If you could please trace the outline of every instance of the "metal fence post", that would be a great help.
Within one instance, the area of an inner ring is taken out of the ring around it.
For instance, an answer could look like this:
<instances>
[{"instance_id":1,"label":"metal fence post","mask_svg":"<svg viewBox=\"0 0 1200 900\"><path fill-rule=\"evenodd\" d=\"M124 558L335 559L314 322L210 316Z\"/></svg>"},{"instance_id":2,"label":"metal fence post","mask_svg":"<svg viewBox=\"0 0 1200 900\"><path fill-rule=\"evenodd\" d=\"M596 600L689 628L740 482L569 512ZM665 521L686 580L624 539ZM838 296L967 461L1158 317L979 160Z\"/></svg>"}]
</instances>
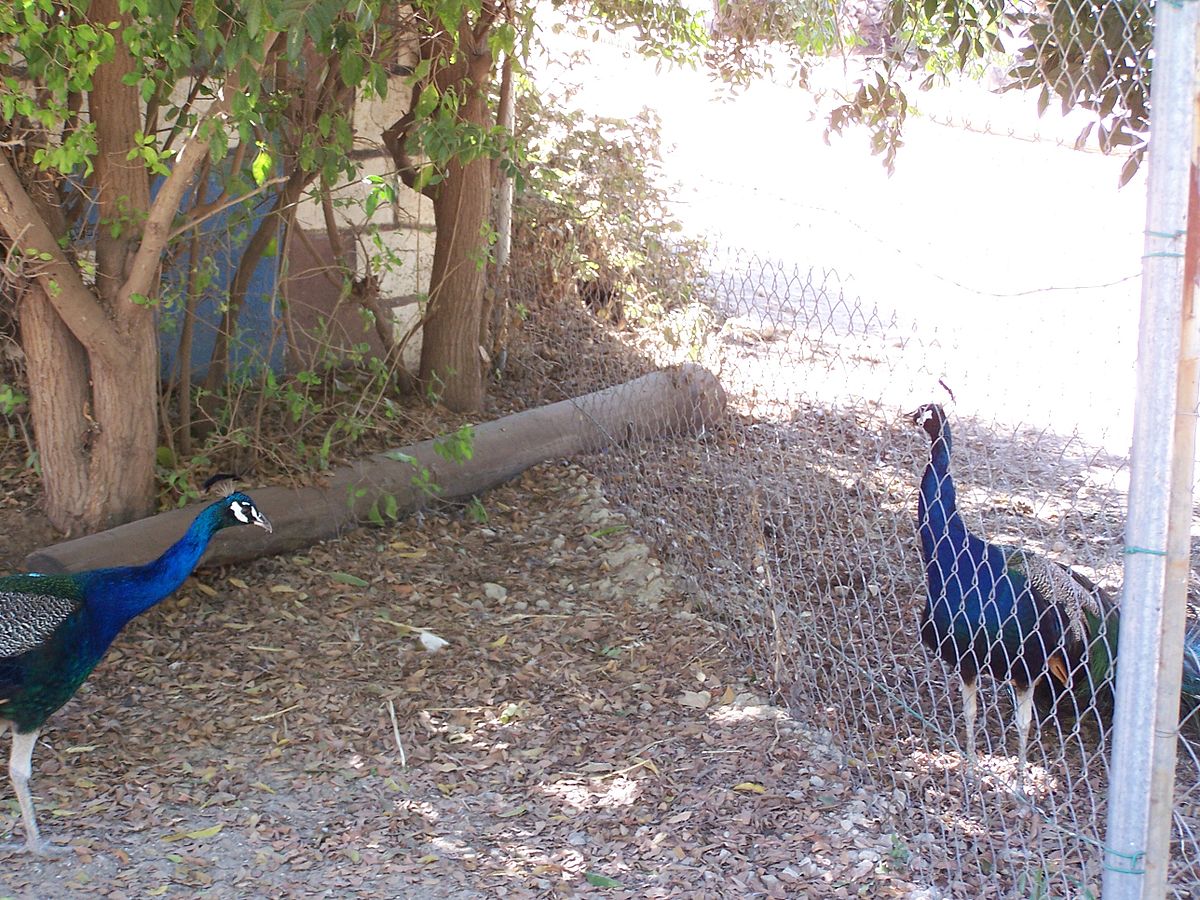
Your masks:
<instances>
[{"instance_id":1,"label":"metal fence post","mask_svg":"<svg viewBox=\"0 0 1200 900\"><path fill-rule=\"evenodd\" d=\"M1200 3L1165 3L1156 5L1154 80L1152 88L1153 136L1149 153L1149 179L1125 564L1114 737L1103 887L1106 900L1164 897L1167 883L1187 584L1189 567L1197 401L1197 320L1193 307L1194 258L1200 246L1200 225L1195 190L1197 28L1200 23Z\"/></svg>"}]
</instances>

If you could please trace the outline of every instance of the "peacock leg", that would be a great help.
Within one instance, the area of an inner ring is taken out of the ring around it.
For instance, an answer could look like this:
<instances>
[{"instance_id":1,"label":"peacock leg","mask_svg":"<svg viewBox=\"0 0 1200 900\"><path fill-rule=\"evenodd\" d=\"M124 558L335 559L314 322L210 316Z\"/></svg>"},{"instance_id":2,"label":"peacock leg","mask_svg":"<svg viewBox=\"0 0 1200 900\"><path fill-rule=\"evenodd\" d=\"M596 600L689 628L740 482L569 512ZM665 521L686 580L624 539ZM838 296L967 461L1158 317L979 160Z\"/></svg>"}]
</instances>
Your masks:
<instances>
[{"instance_id":1,"label":"peacock leg","mask_svg":"<svg viewBox=\"0 0 1200 900\"><path fill-rule=\"evenodd\" d=\"M977 701L978 685L976 679L967 680L963 679L961 686L963 709L963 713L966 729L966 751L969 764L974 765L976 758L975 725L977 710Z\"/></svg>"},{"instance_id":2,"label":"peacock leg","mask_svg":"<svg viewBox=\"0 0 1200 900\"><path fill-rule=\"evenodd\" d=\"M1018 732L1018 789L1024 791L1024 781L1027 758L1028 734L1031 727L1034 691L1034 684L1024 689L1017 688L1014 684L1014 690L1016 701L1016 721Z\"/></svg>"},{"instance_id":3,"label":"peacock leg","mask_svg":"<svg viewBox=\"0 0 1200 900\"><path fill-rule=\"evenodd\" d=\"M9 774L20 805L25 832L27 850L38 855L49 855L50 849L42 840L36 822L34 806L29 784L32 772L32 754L39 732L21 733L14 727L11 753L9 765Z\"/></svg>"}]
</instances>

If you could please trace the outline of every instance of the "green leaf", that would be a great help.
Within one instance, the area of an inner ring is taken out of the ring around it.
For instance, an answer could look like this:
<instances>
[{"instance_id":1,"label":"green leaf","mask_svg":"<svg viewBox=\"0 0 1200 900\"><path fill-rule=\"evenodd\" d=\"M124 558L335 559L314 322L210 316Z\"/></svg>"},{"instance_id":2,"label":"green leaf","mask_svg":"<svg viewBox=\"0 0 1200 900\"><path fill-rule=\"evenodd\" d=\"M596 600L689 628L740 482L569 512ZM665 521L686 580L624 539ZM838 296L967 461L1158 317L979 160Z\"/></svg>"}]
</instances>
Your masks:
<instances>
[{"instance_id":1,"label":"green leaf","mask_svg":"<svg viewBox=\"0 0 1200 900\"><path fill-rule=\"evenodd\" d=\"M262 186L270 175L273 167L273 157L265 148L265 146L260 144L260 150L253 162L251 168L252 175L257 185Z\"/></svg>"},{"instance_id":2,"label":"green leaf","mask_svg":"<svg viewBox=\"0 0 1200 900\"><path fill-rule=\"evenodd\" d=\"M363 77L364 68L362 56L356 52L351 52L348 47L346 52L342 54L342 63L341 74L345 84L357 86Z\"/></svg>"},{"instance_id":3,"label":"green leaf","mask_svg":"<svg viewBox=\"0 0 1200 900\"><path fill-rule=\"evenodd\" d=\"M439 95L436 86L431 83L423 87L413 113L414 117L418 119L425 118L437 107Z\"/></svg>"},{"instance_id":4,"label":"green leaf","mask_svg":"<svg viewBox=\"0 0 1200 900\"><path fill-rule=\"evenodd\" d=\"M369 582L357 576L342 572L335 572L329 576L332 581L352 586L364 588L369 587Z\"/></svg>"},{"instance_id":5,"label":"green leaf","mask_svg":"<svg viewBox=\"0 0 1200 900\"><path fill-rule=\"evenodd\" d=\"M622 888L623 886L621 882L599 873L589 871L584 874L585 879L590 885L598 887L615 888Z\"/></svg>"},{"instance_id":6,"label":"green leaf","mask_svg":"<svg viewBox=\"0 0 1200 900\"><path fill-rule=\"evenodd\" d=\"M263 26L264 4L258 0L247 4L246 19L245 23L247 37L254 38L261 34Z\"/></svg>"},{"instance_id":7,"label":"green leaf","mask_svg":"<svg viewBox=\"0 0 1200 900\"><path fill-rule=\"evenodd\" d=\"M623 533L628 530L628 525L615 525L598 529L590 533L590 536L594 538L600 538L615 534Z\"/></svg>"},{"instance_id":8,"label":"green leaf","mask_svg":"<svg viewBox=\"0 0 1200 900\"><path fill-rule=\"evenodd\" d=\"M432 59L426 58L421 60L415 67L410 77L413 84L421 81L428 77L430 73L432 65Z\"/></svg>"}]
</instances>

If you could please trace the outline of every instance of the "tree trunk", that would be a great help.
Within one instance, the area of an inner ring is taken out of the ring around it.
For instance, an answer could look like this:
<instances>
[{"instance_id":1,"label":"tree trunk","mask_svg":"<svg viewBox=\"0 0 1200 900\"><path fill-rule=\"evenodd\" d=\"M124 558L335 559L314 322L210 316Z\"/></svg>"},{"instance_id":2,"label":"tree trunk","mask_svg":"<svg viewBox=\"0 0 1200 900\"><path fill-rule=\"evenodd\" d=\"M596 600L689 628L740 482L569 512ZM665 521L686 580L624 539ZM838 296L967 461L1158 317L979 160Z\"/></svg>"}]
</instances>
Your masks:
<instances>
[{"instance_id":1,"label":"tree trunk","mask_svg":"<svg viewBox=\"0 0 1200 900\"><path fill-rule=\"evenodd\" d=\"M124 332L128 351L124 363L113 367L103 359L92 360L93 398L98 429L92 447L89 471L89 488L83 521L88 530L110 527L151 514L155 508L154 464L157 444L158 349L153 317L126 326Z\"/></svg>"},{"instance_id":2,"label":"tree trunk","mask_svg":"<svg viewBox=\"0 0 1200 900\"><path fill-rule=\"evenodd\" d=\"M437 236L430 280L429 302L425 319L420 366L420 381L451 410L462 412L478 410L483 403L483 377L479 345L487 245L483 234L490 198L490 162L482 156L464 165L452 161L433 203ZM471 108L484 106L482 98L476 95L464 110L467 116L485 116L487 111Z\"/></svg>"},{"instance_id":3,"label":"tree trunk","mask_svg":"<svg viewBox=\"0 0 1200 900\"><path fill-rule=\"evenodd\" d=\"M22 341L27 358L33 421L43 473L46 513L52 524L63 532L94 531L149 514L154 508L154 460L156 441L157 344L152 309L118 298L126 281L127 263L140 238L142 222L149 207L149 182L142 163L126 159L141 127L138 88L124 83L135 62L119 40L112 59L98 68L88 103L100 150L94 163L98 219L96 290L100 304L68 319L40 284L28 284L20 306ZM120 15L117 0L95 0L88 11L92 21L103 27L114 21L129 25L129 17ZM56 286L59 302L69 293L80 307L93 305L79 283L61 282ZM31 198L43 223L55 220L37 190ZM106 320L94 328L86 322L98 318ZM6 191L6 200L14 199L16 190Z\"/></svg>"},{"instance_id":4,"label":"tree trunk","mask_svg":"<svg viewBox=\"0 0 1200 900\"><path fill-rule=\"evenodd\" d=\"M94 422L89 421L90 396L87 354L37 285L28 285L18 309L22 348L25 354L30 393L30 406L45 491L46 512L52 524L61 531L69 533L83 520L88 491L88 462Z\"/></svg>"},{"instance_id":5,"label":"tree trunk","mask_svg":"<svg viewBox=\"0 0 1200 900\"><path fill-rule=\"evenodd\" d=\"M477 410L483 406L484 382L481 354L486 263L489 247L484 231L490 211L492 164L482 155L465 163L457 156L446 162L440 182L420 188L433 202L437 236L430 278L429 301L424 319L419 377L424 389L457 413ZM436 61L432 80L441 95L451 91L462 100L456 114L461 122L476 126L482 132L489 132L492 124L487 95L493 60L487 39L498 9L486 9L473 25L465 14L452 41L441 31L422 42L421 58ZM418 81L413 84L410 110L381 135L405 184L414 188L419 166L409 154L408 141L415 122L412 112L427 83Z\"/></svg>"},{"instance_id":6,"label":"tree trunk","mask_svg":"<svg viewBox=\"0 0 1200 900\"><path fill-rule=\"evenodd\" d=\"M89 100L90 115L95 124L98 147L95 168L99 222L96 246L96 288L103 306L108 309L122 339L121 359L91 358L92 400L97 427L92 443L83 524L87 528L107 527L152 513L155 504L154 465L157 431L157 338L152 307L124 296L130 267L150 205L149 176L141 160L128 158L137 145L134 137L142 128L139 87L125 82L136 67L126 44L118 39L112 59L98 68ZM130 16L121 12L118 0L93 0L88 17L100 27L117 21L123 29L132 25ZM140 294L157 294L157 271Z\"/></svg>"}]
</instances>

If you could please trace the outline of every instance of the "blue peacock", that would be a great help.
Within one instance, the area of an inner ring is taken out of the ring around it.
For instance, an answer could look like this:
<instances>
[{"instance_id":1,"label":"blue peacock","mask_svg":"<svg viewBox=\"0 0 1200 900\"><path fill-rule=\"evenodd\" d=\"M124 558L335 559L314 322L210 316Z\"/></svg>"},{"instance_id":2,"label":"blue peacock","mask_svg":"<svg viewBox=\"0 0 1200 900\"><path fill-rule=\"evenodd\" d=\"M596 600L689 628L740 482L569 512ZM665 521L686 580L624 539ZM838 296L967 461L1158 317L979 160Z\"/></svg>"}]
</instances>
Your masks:
<instances>
[{"instance_id":1,"label":"blue peacock","mask_svg":"<svg viewBox=\"0 0 1200 900\"><path fill-rule=\"evenodd\" d=\"M167 597L186 580L200 560L215 533L228 526L255 525L271 533L272 525L244 492L233 492L201 511L181 538L157 559L144 565L103 568L65 575L21 574L0 578L0 732L11 725L13 736L9 773L22 813L27 849L40 855L49 852L38 831L29 783L32 770L32 753L40 730L51 715L66 703L98 664L117 635L130 620Z\"/></svg>"},{"instance_id":2,"label":"blue peacock","mask_svg":"<svg viewBox=\"0 0 1200 900\"><path fill-rule=\"evenodd\" d=\"M978 678L981 673L1012 684L1015 693L1019 775L1023 780L1029 734L1035 702L1040 712L1071 720L1087 710L1110 707L1119 621L1116 607L1109 595L1080 573L1029 552L986 542L968 531L958 511L954 483L950 473L951 435L942 407L929 403L912 414L913 423L924 429L931 441L931 456L922 476L918 504L918 526L928 591L921 627L922 642L958 673L961 680L968 760L974 761Z\"/></svg>"},{"instance_id":3,"label":"blue peacock","mask_svg":"<svg viewBox=\"0 0 1200 900\"><path fill-rule=\"evenodd\" d=\"M1183 664L1182 670L1180 713L1181 725L1188 725L1195 732L1200 726L1200 687L1200 621L1193 620L1185 634Z\"/></svg>"}]
</instances>

